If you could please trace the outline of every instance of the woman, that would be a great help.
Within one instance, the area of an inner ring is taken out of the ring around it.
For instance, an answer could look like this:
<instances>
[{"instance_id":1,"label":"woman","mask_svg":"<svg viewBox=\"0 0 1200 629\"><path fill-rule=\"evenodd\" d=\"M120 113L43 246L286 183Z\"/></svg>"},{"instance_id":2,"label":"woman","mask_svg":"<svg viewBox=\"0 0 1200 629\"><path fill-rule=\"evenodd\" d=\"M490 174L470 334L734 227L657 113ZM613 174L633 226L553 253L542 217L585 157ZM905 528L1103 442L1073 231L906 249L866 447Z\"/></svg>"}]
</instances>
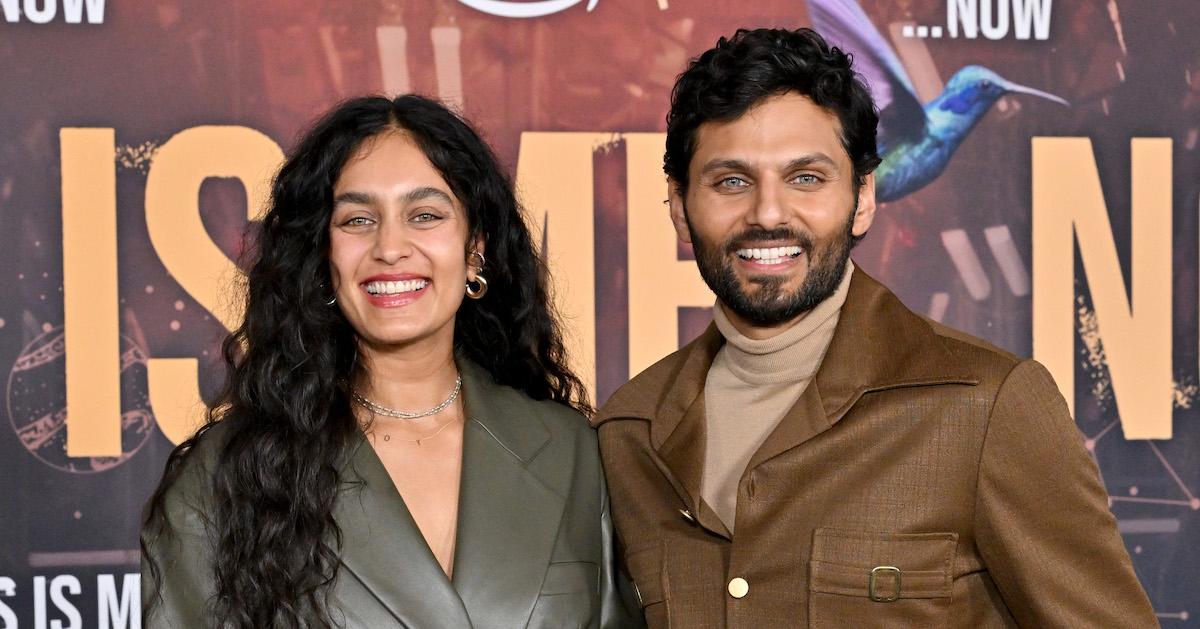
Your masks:
<instances>
[{"instance_id":1,"label":"woman","mask_svg":"<svg viewBox=\"0 0 1200 629\"><path fill-rule=\"evenodd\" d=\"M567 367L560 332L547 298L546 276L511 189L489 149L469 126L443 106L416 96L352 99L332 111L305 136L277 175L248 276L246 319L224 344L228 384L209 412L209 422L171 455L163 481L149 503L142 535L144 601L147 626L290 627L588 627L629 625L615 592L606 497L593 435L578 411L589 412L583 385Z\"/></svg>"}]
</instances>

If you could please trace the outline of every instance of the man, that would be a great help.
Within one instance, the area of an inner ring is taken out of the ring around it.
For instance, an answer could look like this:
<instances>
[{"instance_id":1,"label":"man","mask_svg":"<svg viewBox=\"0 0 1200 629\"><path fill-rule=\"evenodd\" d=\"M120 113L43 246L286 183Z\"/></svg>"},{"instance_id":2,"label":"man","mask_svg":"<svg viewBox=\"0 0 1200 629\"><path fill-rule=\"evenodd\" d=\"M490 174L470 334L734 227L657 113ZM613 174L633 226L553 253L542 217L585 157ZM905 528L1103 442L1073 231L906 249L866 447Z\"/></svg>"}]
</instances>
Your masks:
<instances>
[{"instance_id":1,"label":"man","mask_svg":"<svg viewBox=\"0 0 1200 629\"><path fill-rule=\"evenodd\" d=\"M625 562L652 628L875 627L1151 627L1157 624L1107 507L1107 496L1060 394L1044 367L910 313L894 295L849 262L849 250L868 230L875 214L876 113L848 58L809 29L741 31L695 59L677 81L669 114L665 162L671 216L680 239L692 244L701 275L717 295L713 324L700 338L654 365L619 390L595 418Z\"/></svg>"}]
</instances>

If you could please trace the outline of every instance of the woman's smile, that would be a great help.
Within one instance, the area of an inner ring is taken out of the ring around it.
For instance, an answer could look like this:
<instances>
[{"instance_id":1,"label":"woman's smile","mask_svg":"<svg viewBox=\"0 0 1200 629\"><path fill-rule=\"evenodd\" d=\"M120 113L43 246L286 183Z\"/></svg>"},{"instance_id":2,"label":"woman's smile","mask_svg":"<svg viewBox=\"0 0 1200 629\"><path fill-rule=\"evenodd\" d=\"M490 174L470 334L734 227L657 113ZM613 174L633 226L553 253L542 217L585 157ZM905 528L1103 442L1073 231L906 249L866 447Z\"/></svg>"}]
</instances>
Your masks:
<instances>
[{"instance_id":1,"label":"woman's smile","mask_svg":"<svg viewBox=\"0 0 1200 629\"><path fill-rule=\"evenodd\" d=\"M356 333L370 346L380 348L407 345L417 341L436 339L448 346L452 341L456 314L463 301L467 275L468 223L461 201L409 135L394 131L366 141L347 163L334 187L334 207L330 222L330 270L337 289L337 303Z\"/></svg>"}]
</instances>

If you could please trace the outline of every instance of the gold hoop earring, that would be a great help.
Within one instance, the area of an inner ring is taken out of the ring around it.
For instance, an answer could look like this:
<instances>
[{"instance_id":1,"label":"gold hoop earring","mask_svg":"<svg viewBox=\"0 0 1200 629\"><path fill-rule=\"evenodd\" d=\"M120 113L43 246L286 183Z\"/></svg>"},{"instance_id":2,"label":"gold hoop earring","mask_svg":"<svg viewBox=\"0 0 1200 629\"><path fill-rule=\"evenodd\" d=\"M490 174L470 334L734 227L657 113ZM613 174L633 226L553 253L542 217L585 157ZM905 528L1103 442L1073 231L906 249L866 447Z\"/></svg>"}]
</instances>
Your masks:
<instances>
[{"instance_id":1,"label":"gold hoop earring","mask_svg":"<svg viewBox=\"0 0 1200 629\"><path fill-rule=\"evenodd\" d=\"M474 269L476 278L473 280L468 280L465 285L465 291L467 296L473 299L481 299L486 293L488 289L488 284L486 279L482 274L483 267L487 260L481 252L472 250L468 255L468 262L473 257L478 259L478 263L471 265Z\"/></svg>"},{"instance_id":2,"label":"gold hoop earring","mask_svg":"<svg viewBox=\"0 0 1200 629\"><path fill-rule=\"evenodd\" d=\"M485 295L488 290L488 284L485 277L477 272L475 280L468 280L465 285L465 291L467 296L473 299L480 299Z\"/></svg>"}]
</instances>

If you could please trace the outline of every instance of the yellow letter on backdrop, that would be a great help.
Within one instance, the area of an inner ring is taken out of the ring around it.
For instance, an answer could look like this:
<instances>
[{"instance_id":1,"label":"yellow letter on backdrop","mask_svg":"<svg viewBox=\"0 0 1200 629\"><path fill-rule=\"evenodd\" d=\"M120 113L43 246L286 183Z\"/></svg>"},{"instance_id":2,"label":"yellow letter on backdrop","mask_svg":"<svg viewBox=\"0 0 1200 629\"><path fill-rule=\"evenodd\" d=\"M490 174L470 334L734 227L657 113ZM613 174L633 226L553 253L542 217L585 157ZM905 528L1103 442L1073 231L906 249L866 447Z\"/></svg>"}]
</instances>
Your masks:
<instances>
[{"instance_id":1,"label":"yellow letter on backdrop","mask_svg":"<svg viewBox=\"0 0 1200 629\"><path fill-rule=\"evenodd\" d=\"M553 281L552 289L554 304L564 321L564 335L572 369L580 376L591 394L596 393L595 239L593 189L593 155L596 149L612 138L612 133L526 132L522 135L517 173L517 187L536 246L545 241L547 250L541 252L548 264Z\"/></svg>"},{"instance_id":2,"label":"yellow letter on backdrop","mask_svg":"<svg viewBox=\"0 0 1200 629\"><path fill-rule=\"evenodd\" d=\"M209 238L201 220L198 194L202 183L210 177L231 177L239 179L246 188L248 220L262 213L268 200L270 178L284 158L280 147L266 135L253 129L235 126L199 126L182 131L163 144L156 153L147 177L145 208L147 227L153 247L166 268L182 287L228 329L233 330L241 320L241 303L228 291L239 270ZM150 397L160 429L175 443L187 438L203 419L203 407L197 383L197 360L189 358L152 359L147 363Z\"/></svg>"},{"instance_id":3,"label":"yellow letter on backdrop","mask_svg":"<svg viewBox=\"0 0 1200 629\"><path fill-rule=\"evenodd\" d=\"M678 260L676 255L678 238L670 219L668 206L663 202L667 196L667 182L662 170L662 157L665 147L665 133L631 133L625 135L627 157L629 304L629 375L633 376L679 348L678 311L679 307L711 307L716 299L701 277L694 262Z\"/></svg>"},{"instance_id":4,"label":"yellow letter on backdrop","mask_svg":"<svg viewBox=\"0 0 1200 629\"><path fill-rule=\"evenodd\" d=\"M1131 141L1131 301L1127 293L1090 140L1086 138L1037 138L1033 139L1033 355L1049 368L1073 411L1076 328L1074 249L1076 238L1086 273L1121 423L1127 439L1169 439L1172 435L1172 155L1171 140L1139 138Z\"/></svg>"},{"instance_id":5,"label":"yellow letter on backdrop","mask_svg":"<svg viewBox=\"0 0 1200 629\"><path fill-rule=\"evenodd\" d=\"M60 132L63 250L64 333L67 419L66 450L69 457L103 456L112 457L121 456L120 343L119 322L114 129L108 128L64 128Z\"/></svg>"}]
</instances>

